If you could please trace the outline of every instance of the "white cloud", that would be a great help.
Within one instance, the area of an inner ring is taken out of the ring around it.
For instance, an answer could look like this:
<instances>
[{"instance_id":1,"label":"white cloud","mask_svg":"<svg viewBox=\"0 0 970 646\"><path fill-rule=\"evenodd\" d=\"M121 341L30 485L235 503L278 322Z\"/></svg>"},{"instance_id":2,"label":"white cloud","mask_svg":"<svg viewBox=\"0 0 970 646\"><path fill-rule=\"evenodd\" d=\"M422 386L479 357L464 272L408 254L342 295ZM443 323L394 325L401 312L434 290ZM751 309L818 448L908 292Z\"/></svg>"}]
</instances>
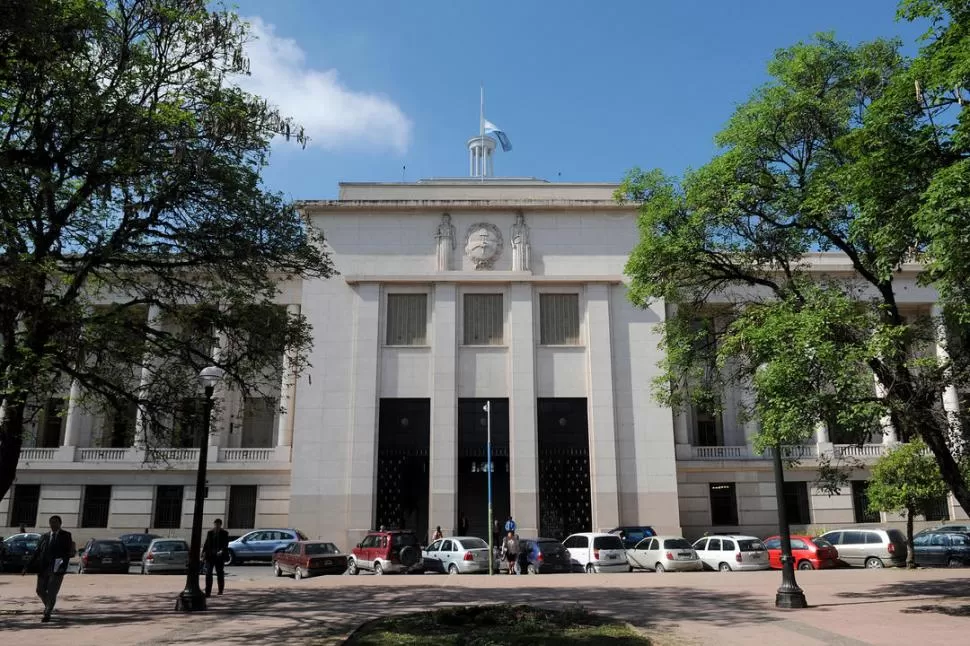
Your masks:
<instances>
[{"instance_id":1,"label":"white cloud","mask_svg":"<svg viewBox=\"0 0 970 646\"><path fill-rule=\"evenodd\" d=\"M236 79L236 83L245 90L263 97L304 127L311 140L310 144L332 149L353 147L388 148L400 153L406 152L411 136L412 122L392 100L378 94L351 90L342 83L336 69L320 70L307 65L305 53L294 40L277 36L274 27L258 17L246 18L250 25L251 42L245 45L252 75Z\"/></svg>"}]
</instances>

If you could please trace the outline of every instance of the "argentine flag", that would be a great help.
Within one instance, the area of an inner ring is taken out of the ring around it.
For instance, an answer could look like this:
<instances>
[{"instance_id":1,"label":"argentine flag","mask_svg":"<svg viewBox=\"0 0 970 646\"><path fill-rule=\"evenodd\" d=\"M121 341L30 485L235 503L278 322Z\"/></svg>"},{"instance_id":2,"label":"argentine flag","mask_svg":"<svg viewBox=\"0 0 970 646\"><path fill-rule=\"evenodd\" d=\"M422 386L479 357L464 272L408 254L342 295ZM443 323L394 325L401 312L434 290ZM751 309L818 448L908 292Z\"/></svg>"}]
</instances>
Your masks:
<instances>
[{"instance_id":1,"label":"argentine flag","mask_svg":"<svg viewBox=\"0 0 970 646\"><path fill-rule=\"evenodd\" d=\"M510 141L505 132L489 121L484 119L484 132L487 134L494 134L500 143L504 152L508 152L512 150L512 146Z\"/></svg>"}]
</instances>

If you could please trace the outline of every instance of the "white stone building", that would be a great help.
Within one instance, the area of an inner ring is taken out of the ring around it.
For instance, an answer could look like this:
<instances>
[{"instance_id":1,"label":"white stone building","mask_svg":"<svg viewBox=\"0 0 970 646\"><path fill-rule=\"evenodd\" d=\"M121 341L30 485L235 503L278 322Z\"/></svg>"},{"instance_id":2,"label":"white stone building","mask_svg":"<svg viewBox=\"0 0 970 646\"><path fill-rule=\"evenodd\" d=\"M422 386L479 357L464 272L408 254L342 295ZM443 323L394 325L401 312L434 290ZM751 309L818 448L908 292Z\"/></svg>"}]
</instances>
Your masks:
<instances>
[{"instance_id":1,"label":"white stone building","mask_svg":"<svg viewBox=\"0 0 970 646\"><path fill-rule=\"evenodd\" d=\"M643 524L693 538L707 531L775 532L776 507L770 461L752 452L753 425L738 418L742 393L729 393L723 415L676 414L653 401L650 388L661 358L656 324L667 316L665 303L638 310L627 299L622 268L637 239L636 210L613 201L615 185L485 177L383 184L344 183L336 200L304 202L301 206L310 224L324 231L340 275L331 278L284 285L278 303L307 315L316 336L309 369L294 382L281 383L277 400L242 402L231 394L210 438L206 523L221 516L233 535L254 527L294 527L349 548L370 528L398 525L424 532L439 525L449 534L466 518L472 534L486 535L485 403L490 401L495 517L515 516L521 535L560 535L574 531ZM191 523L197 448L161 449L165 462L145 465L143 448L112 445L112 420L68 407L66 416L41 419L34 447L24 448L16 485L0 505L0 526L39 525L56 512L81 539L141 530L187 535ZM789 449L804 457L786 490L793 526L827 527L893 520L864 510L864 468L842 495L829 497L812 489L817 455L852 455L871 462L895 439L890 429L872 445L846 447L820 429L815 442ZM912 312L929 311L936 297L932 290L916 285L914 266L900 295ZM476 137L469 141L473 173L492 167L479 158L495 149ZM838 275L850 269L835 255L820 255L812 260L819 271ZM950 500L939 515L966 517Z\"/></svg>"}]
</instances>

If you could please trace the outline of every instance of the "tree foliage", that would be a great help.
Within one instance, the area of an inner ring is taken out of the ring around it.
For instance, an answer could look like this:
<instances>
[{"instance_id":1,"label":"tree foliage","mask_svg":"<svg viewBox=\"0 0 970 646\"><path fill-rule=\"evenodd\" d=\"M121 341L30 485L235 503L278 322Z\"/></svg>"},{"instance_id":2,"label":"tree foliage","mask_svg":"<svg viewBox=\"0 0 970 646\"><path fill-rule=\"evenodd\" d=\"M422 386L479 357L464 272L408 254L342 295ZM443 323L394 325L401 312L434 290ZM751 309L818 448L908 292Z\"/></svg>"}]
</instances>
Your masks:
<instances>
[{"instance_id":1,"label":"tree foliage","mask_svg":"<svg viewBox=\"0 0 970 646\"><path fill-rule=\"evenodd\" d=\"M968 312L970 196L968 116L970 14L961 2L919 0L900 6L905 18L929 16L936 20L917 59L903 57L898 41L877 40L852 46L827 33L778 51L767 66L771 79L738 108L715 140L722 150L709 163L677 179L658 171L632 170L616 196L640 203L639 240L627 263L631 297L637 305L661 298L672 306L662 331L666 357L657 387L658 397L674 406L718 407L725 385L740 387L751 393L745 414L761 419L757 446L803 442L823 423L844 442L861 443L883 431L889 419L902 439L922 438L939 466L943 478L965 509L970 509L970 489L961 473L970 424L942 410L942 394L949 384L965 388L970 380L970 345L964 337ZM951 334L950 360L938 360L934 349L942 315L908 309L918 285L938 289Z\"/></svg>"},{"instance_id":2,"label":"tree foliage","mask_svg":"<svg viewBox=\"0 0 970 646\"><path fill-rule=\"evenodd\" d=\"M217 338L221 349L217 361L231 386L247 391L280 378L282 350L289 347L297 370L304 364L311 337L306 321L273 307L282 279L331 275L333 269L320 239L280 195L267 191L259 181L274 134L306 141L301 131L268 103L235 87L230 80L248 69L242 48L247 28L236 15L200 0L16 0L0 5L0 423L0 498L12 483L27 424L50 396L63 393L73 380L82 387L86 405L108 410L136 403L160 444L181 399L197 389L194 373L213 361L210 344Z\"/></svg>"}]
</instances>

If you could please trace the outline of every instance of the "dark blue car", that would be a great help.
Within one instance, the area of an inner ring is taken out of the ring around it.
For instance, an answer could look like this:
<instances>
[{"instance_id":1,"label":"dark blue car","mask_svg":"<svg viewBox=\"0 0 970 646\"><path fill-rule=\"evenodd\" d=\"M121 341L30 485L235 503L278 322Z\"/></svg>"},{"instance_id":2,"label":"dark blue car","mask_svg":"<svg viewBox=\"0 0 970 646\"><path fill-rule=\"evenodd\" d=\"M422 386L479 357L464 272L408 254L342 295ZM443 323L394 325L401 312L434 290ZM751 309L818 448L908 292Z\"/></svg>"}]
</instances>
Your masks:
<instances>
[{"instance_id":1,"label":"dark blue car","mask_svg":"<svg viewBox=\"0 0 970 646\"><path fill-rule=\"evenodd\" d=\"M520 548L516 569L517 573L539 574L554 573L569 573L571 565L568 553L558 540L543 538L520 538L519 544Z\"/></svg>"}]
</instances>

